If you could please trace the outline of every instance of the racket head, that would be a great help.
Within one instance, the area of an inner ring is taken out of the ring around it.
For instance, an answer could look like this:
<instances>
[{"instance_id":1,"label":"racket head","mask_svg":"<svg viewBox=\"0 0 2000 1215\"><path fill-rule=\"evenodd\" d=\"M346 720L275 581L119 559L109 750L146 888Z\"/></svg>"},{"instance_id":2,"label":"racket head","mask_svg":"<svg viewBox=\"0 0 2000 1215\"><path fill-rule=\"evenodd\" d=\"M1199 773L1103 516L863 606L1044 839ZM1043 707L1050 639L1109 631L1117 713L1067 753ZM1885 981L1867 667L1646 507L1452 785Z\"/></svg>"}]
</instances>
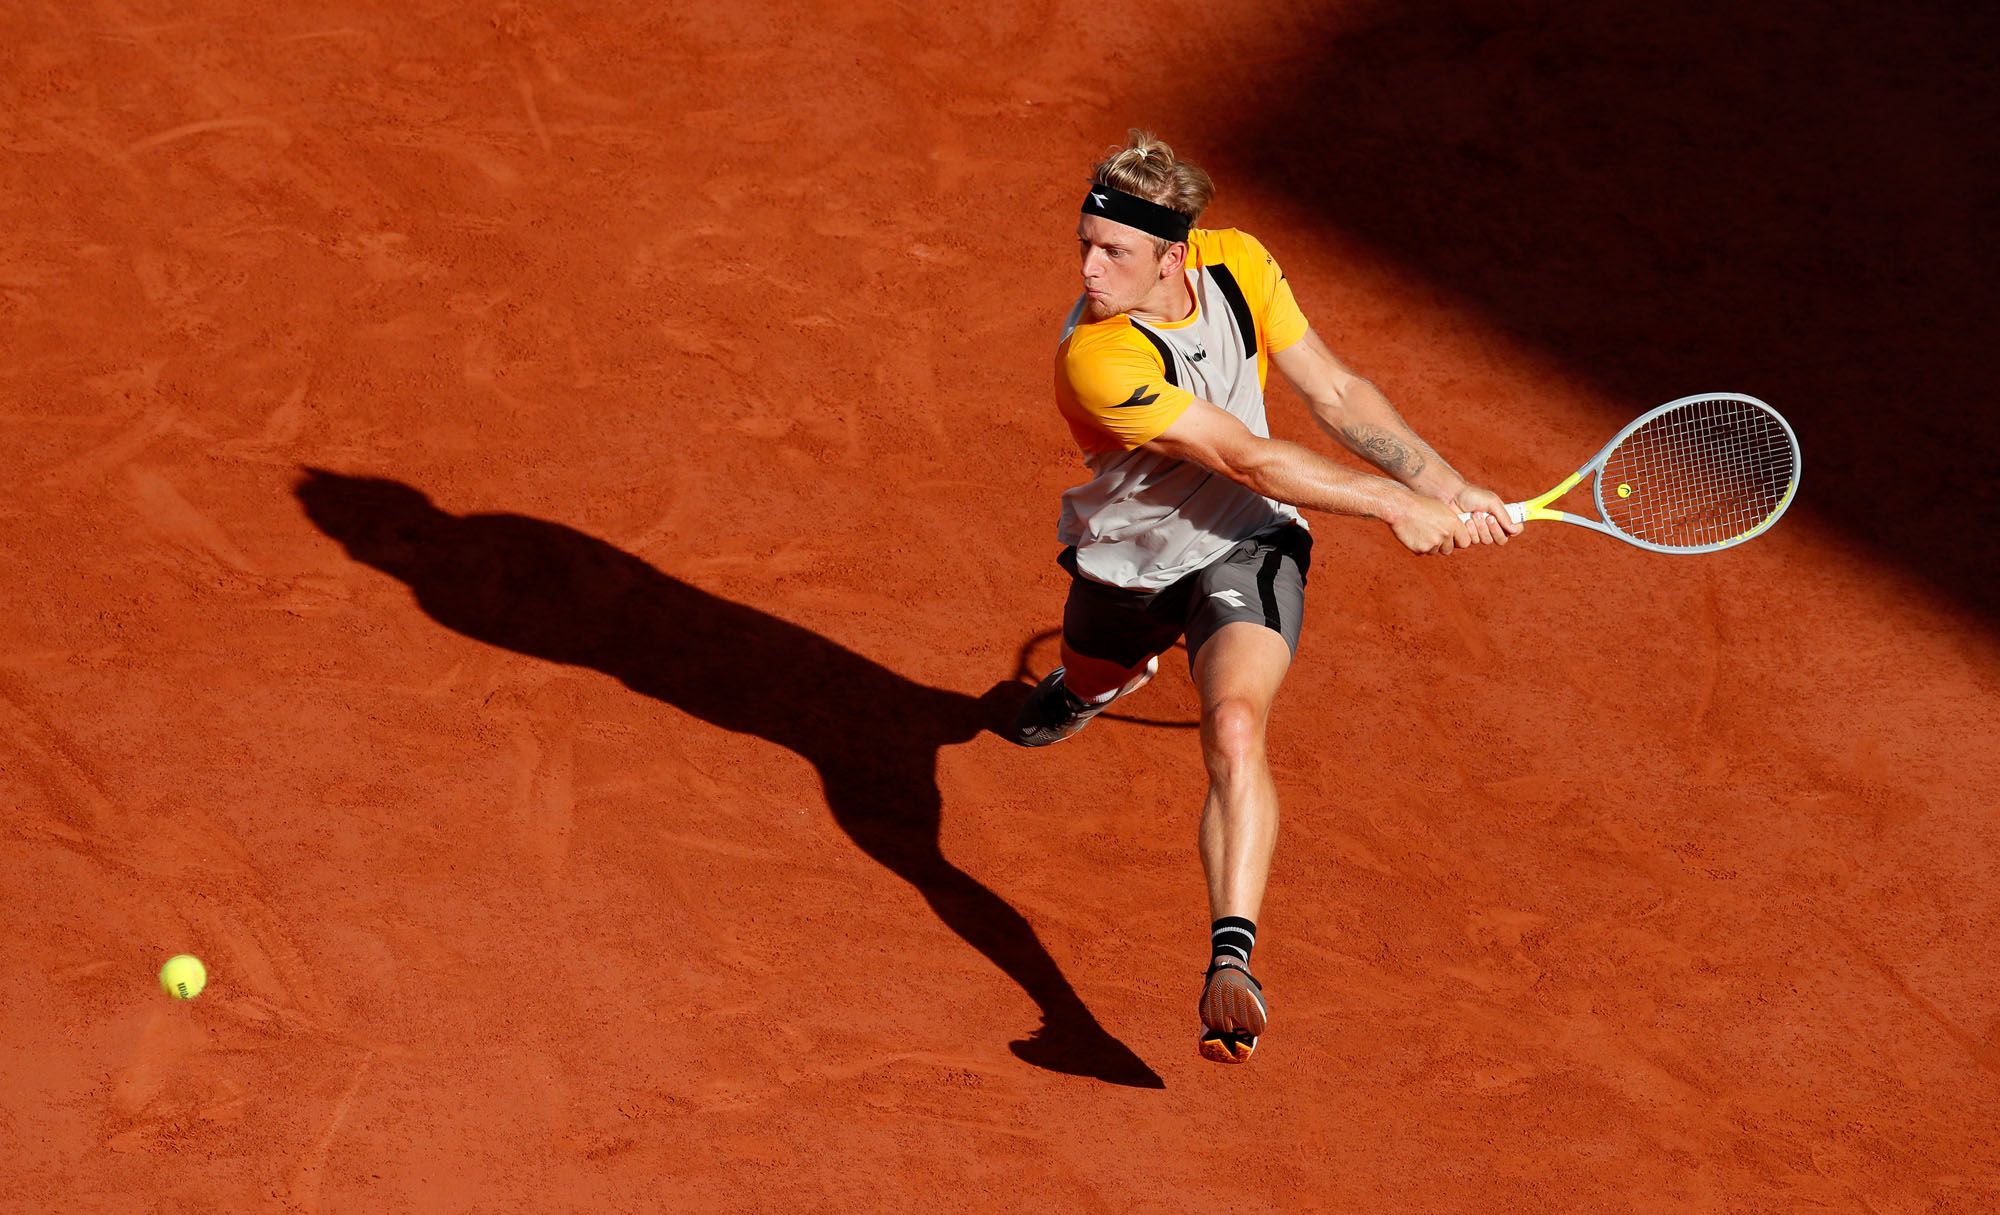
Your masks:
<instances>
[{"instance_id":1,"label":"racket head","mask_svg":"<svg viewBox=\"0 0 2000 1215\"><path fill-rule=\"evenodd\" d=\"M1756 398L1736 393L1709 393L1680 398L1642 414L1616 436L1596 458L1593 492L1599 515L1617 537L1649 550L1668 553L1713 552L1739 544L1768 530L1787 510L1796 493L1800 472L1800 448L1791 427L1772 407Z\"/></svg>"}]
</instances>

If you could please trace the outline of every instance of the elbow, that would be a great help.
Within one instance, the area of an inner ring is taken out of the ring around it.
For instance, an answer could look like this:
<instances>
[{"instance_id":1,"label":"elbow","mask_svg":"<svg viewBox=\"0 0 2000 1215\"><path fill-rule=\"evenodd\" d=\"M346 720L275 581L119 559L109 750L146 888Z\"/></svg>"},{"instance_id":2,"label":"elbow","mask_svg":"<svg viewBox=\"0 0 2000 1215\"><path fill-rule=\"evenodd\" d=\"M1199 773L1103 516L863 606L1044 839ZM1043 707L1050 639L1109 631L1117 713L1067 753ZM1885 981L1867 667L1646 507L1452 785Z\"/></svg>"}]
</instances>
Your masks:
<instances>
[{"instance_id":1,"label":"elbow","mask_svg":"<svg viewBox=\"0 0 2000 1215\"><path fill-rule=\"evenodd\" d=\"M1277 443L1267 440L1245 450L1233 454L1215 470L1250 491L1266 497L1276 497L1275 473L1279 465Z\"/></svg>"},{"instance_id":2,"label":"elbow","mask_svg":"<svg viewBox=\"0 0 2000 1215\"><path fill-rule=\"evenodd\" d=\"M1328 407L1338 412L1346 412L1381 398L1380 390L1370 379L1346 370L1332 382L1327 393Z\"/></svg>"},{"instance_id":3,"label":"elbow","mask_svg":"<svg viewBox=\"0 0 2000 1215\"><path fill-rule=\"evenodd\" d=\"M1309 411L1320 425L1335 434L1351 420L1350 404L1355 389L1367 383L1355 376L1342 384L1331 387L1308 399Z\"/></svg>"}]
</instances>

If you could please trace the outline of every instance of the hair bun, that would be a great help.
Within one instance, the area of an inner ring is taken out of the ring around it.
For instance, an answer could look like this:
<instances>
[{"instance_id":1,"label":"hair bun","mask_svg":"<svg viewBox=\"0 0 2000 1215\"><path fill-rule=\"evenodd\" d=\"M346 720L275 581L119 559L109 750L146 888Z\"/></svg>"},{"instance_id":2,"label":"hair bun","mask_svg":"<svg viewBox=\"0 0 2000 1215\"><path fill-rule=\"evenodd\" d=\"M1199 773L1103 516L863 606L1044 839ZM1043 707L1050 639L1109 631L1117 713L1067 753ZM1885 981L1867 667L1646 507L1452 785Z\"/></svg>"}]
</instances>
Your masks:
<instances>
[{"instance_id":1,"label":"hair bun","mask_svg":"<svg viewBox=\"0 0 2000 1215\"><path fill-rule=\"evenodd\" d=\"M1183 214L1196 222L1212 200L1214 189L1213 180L1195 164L1177 158L1171 146L1146 129L1131 128L1125 146L1109 149L1094 171L1094 179Z\"/></svg>"}]
</instances>

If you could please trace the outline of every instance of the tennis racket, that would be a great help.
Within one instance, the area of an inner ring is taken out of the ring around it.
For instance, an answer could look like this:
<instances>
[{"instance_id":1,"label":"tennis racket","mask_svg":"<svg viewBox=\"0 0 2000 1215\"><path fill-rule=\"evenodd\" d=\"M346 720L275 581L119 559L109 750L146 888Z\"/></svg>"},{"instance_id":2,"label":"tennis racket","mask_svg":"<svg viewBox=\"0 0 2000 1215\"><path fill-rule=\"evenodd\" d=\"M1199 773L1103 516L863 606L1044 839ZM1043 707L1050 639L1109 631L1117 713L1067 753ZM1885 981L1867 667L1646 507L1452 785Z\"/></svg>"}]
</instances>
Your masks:
<instances>
[{"instance_id":1,"label":"tennis racket","mask_svg":"<svg viewBox=\"0 0 2000 1215\"><path fill-rule=\"evenodd\" d=\"M1598 531L1650 551L1680 554L1715 552L1739 544L1768 530L1784 513L1794 498L1800 475L1800 449L1792 429L1774 409L1758 399L1732 392L1688 396L1655 408L1630 423L1579 470L1539 497L1506 505L1515 522L1558 520ZM1589 518L1550 507L1588 476L1599 518Z\"/></svg>"}]
</instances>

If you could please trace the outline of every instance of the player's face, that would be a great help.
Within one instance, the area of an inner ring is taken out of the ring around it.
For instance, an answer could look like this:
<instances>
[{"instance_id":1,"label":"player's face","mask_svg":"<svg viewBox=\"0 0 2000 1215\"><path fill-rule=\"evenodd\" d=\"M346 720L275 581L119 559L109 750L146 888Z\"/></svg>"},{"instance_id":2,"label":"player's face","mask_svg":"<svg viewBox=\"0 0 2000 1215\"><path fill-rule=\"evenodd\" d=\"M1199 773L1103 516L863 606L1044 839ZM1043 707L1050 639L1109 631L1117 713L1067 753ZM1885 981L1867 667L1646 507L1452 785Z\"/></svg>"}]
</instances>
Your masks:
<instances>
[{"instance_id":1,"label":"player's face","mask_svg":"<svg viewBox=\"0 0 2000 1215\"><path fill-rule=\"evenodd\" d=\"M1162 257L1155 252L1154 238L1136 229L1093 215L1082 216L1077 230L1083 285L1087 296L1086 311L1093 321L1110 318L1135 308L1162 279Z\"/></svg>"}]
</instances>

